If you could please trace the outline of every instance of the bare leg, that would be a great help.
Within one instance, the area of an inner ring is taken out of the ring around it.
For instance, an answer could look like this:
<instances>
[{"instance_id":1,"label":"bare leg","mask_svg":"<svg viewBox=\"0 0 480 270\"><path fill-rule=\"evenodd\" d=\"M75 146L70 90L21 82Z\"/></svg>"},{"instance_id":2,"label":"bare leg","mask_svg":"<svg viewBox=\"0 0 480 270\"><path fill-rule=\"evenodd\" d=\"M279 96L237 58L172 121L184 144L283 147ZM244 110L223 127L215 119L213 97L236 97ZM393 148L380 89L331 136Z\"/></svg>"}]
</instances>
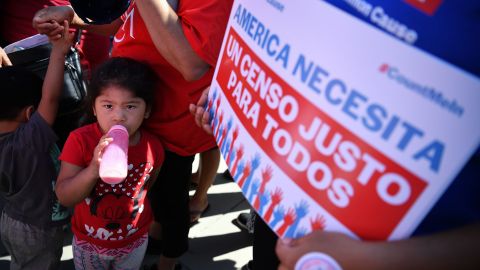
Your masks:
<instances>
[{"instance_id":1,"label":"bare leg","mask_svg":"<svg viewBox=\"0 0 480 270\"><path fill-rule=\"evenodd\" d=\"M216 149L209 150L200 154L200 157L198 173L198 185L195 193L190 200L189 205L190 210L191 214L191 222L194 222L199 219L202 211L205 210L208 205L208 200L207 193L209 188L212 184L215 178L219 164L220 158L220 152L218 148L214 148Z\"/></svg>"}]
</instances>

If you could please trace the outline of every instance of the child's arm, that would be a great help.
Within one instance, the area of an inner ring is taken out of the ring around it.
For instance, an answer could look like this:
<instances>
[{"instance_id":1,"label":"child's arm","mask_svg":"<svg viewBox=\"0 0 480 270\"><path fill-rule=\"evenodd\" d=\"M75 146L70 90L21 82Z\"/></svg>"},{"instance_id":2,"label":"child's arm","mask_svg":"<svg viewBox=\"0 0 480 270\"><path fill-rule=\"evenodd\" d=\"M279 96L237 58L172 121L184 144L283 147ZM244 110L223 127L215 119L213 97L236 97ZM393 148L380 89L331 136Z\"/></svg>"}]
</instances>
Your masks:
<instances>
[{"instance_id":1,"label":"child's arm","mask_svg":"<svg viewBox=\"0 0 480 270\"><path fill-rule=\"evenodd\" d=\"M60 170L55 189L56 194L61 204L67 207L71 207L74 206L89 196L96 183L99 178L99 172L100 158L104 149L112 139L105 135L100 140L94 151L94 155L89 165L85 168L63 161L62 161Z\"/></svg>"},{"instance_id":2,"label":"child's arm","mask_svg":"<svg viewBox=\"0 0 480 270\"><path fill-rule=\"evenodd\" d=\"M71 6L50 6L38 11L34 16L32 22L33 27L40 33L48 36L51 38L59 38L62 29L55 25L55 21L62 21L67 20L73 28L86 30L91 33L95 33L100 35L109 36L115 35L116 32L124 22L119 18L107 24L89 24L85 22L76 14Z\"/></svg>"},{"instance_id":3,"label":"child's arm","mask_svg":"<svg viewBox=\"0 0 480 270\"><path fill-rule=\"evenodd\" d=\"M279 270L294 269L295 264L302 255L314 251L322 252L329 255L337 261L344 270L355 269L387 269L391 270L400 269L480 269L480 257L478 253L480 246L480 223L444 232L425 236L413 237L409 239L394 241L359 241L342 234L322 231L313 232L304 237L288 242L278 240L276 250L280 263Z\"/></svg>"},{"instance_id":4,"label":"child's arm","mask_svg":"<svg viewBox=\"0 0 480 270\"><path fill-rule=\"evenodd\" d=\"M61 38L57 39L49 39L53 46L50 56L49 63L42 90L42 97L37 111L48 124L53 125L57 112L62 89L63 89L65 57L69 50L73 39L73 33L69 33L68 21L64 21L64 30Z\"/></svg>"}]
</instances>

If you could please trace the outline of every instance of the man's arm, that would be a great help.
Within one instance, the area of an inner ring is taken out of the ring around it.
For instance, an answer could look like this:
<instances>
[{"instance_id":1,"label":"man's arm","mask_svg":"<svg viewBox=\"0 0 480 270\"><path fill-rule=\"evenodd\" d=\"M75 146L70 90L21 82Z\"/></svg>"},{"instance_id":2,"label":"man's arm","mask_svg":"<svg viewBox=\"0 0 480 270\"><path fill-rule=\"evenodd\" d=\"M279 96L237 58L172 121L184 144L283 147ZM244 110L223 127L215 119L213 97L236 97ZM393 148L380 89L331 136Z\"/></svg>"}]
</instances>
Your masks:
<instances>
[{"instance_id":1,"label":"man's arm","mask_svg":"<svg viewBox=\"0 0 480 270\"><path fill-rule=\"evenodd\" d=\"M322 252L329 255L337 261L344 270L355 269L387 269L391 270L402 269L480 269L480 257L477 253L480 249L480 223L426 236L414 237L409 239L394 241L359 241L342 234L320 231L313 232L306 236L286 243L281 240L277 241L276 252L280 260L280 270L294 269L295 264L302 255L314 251Z\"/></svg>"},{"instance_id":2,"label":"man's arm","mask_svg":"<svg viewBox=\"0 0 480 270\"><path fill-rule=\"evenodd\" d=\"M108 24L98 25L85 23L74 11L71 6L52 6L39 10L34 16L32 23L33 26L39 33L48 35L51 38L59 38L63 31L63 27L59 27L55 22L60 22L67 20L72 28L83 29L93 33L108 36L114 35L118 29L123 23L121 19L119 18Z\"/></svg>"},{"instance_id":3,"label":"man's arm","mask_svg":"<svg viewBox=\"0 0 480 270\"><path fill-rule=\"evenodd\" d=\"M157 49L168 62L176 69L180 72L187 81L191 81L199 79L207 72L210 67L207 63L196 54L185 36L182 28L181 21L175 12L166 0L137 0L136 3L150 35Z\"/></svg>"}]
</instances>

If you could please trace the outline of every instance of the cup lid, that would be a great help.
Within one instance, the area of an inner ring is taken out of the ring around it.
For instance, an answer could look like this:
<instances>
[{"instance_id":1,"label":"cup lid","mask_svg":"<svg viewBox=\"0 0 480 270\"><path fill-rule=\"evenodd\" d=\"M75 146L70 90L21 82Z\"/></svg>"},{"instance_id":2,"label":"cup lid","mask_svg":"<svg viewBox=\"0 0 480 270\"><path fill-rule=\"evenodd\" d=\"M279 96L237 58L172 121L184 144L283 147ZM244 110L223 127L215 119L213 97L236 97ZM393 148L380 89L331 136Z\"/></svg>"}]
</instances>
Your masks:
<instances>
[{"instance_id":1,"label":"cup lid","mask_svg":"<svg viewBox=\"0 0 480 270\"><path fill-rule=\"evenodd\" d=\"M129 131L122 125L113 125L109 130L108 132L115 130L121 130L127 132Z\"/></svg>"}]
</instances>

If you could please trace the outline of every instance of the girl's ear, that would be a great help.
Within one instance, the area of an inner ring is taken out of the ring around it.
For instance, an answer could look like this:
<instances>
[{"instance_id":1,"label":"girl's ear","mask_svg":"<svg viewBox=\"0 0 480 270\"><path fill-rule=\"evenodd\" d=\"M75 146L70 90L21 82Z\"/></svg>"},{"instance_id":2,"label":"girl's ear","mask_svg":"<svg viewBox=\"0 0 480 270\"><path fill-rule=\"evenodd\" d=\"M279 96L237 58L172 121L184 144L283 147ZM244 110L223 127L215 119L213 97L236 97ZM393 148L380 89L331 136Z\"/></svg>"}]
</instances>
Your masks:
<instances>
[{"instance_id":1,"label":"girl's ear","mask_svg":"<svg viewBox=\"0 0 480 270\"><path fill-rule=\"evenodd\" d=\"M94 106L92 106L92 110L93 116L97 117L96 116L96 111Z\"/></svg>"},{"instance_id":2,"label":"girl's ear","mask_svg":"<svg viewBox=\"0 0 480 270\"><path fill-rule=\"evenodd\" d=\"M35 110L34 106L33 105L29 105L31 106L26 107L24 111L24 116L27 121L30 120L30 119L32 115Z\"/></svg>"},{"instance_id":3,"label":"girl's ear","mask_svg":"<svg viewBox=\"0 0 480 270\"><path fill-rule=\"evenodd\" d=\"M146 110L144 115L144 119L148 119L150 115L151 111L151 106L148 106Z\"/></svg>"}]
</instances>

